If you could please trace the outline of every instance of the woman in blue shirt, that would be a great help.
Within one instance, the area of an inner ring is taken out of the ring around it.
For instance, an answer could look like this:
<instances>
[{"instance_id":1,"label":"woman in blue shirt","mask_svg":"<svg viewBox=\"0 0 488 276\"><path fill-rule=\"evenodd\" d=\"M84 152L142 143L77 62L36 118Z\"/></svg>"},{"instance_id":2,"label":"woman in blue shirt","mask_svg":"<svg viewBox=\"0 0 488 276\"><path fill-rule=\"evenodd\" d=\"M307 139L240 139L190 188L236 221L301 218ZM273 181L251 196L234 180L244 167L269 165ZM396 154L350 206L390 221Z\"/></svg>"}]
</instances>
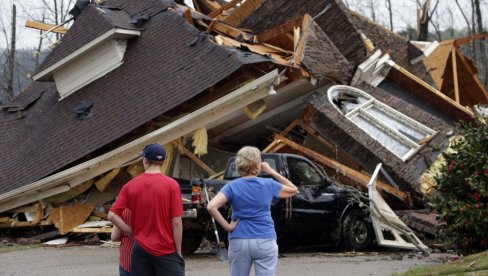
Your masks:
<instances>
[{"instance_id":1,"label":"woman in blue shirt","mask_svg":"<svg viewBox=\"0 0 488 276\"><path fill-rule=\"evenodd\" d=\"M229 234L229 254L230 274L234 276L249 275L252 264L255 264L255 276L275 275L278 256L278 247L276 241L276 234L270 208L274 198L286 198L294 196L297 192L297 188L294 184L270 167L268 163L261 161L261 155L259 149L247 146L242 148L237 154L236 161L236 167L241 177L226 184L222 189L209 203L207 208L209 212L215 219ZM222 206L228 202L232 207L232 221L228 223L218 210ZM270 175L274 178L265 178L257 177L261 171Z\"/></svg>"}]
</instances>

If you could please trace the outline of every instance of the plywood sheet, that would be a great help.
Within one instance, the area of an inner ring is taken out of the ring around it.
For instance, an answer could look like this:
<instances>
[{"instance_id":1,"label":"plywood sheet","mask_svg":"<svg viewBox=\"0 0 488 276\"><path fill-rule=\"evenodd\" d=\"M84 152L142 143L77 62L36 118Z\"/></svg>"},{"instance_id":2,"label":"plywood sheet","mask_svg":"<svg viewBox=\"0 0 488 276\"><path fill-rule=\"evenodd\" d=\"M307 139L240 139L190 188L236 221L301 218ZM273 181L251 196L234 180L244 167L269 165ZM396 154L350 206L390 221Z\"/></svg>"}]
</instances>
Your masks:
<instances>
[{"instance_id":1,"label":"plywood sheet","mask_svg":"<svg viewBox=\"0 0 488 276\"><path fill-rule=\"evenodd\" d=\"M83 223L88 218L91 213L93 209L93 205L89 204L78 204L80 205L62 206L52 209L47 221L53 221L60 234L63 235L67 233L77 226Z\"/></svg>"},{"instance_id":2,"label":"plywood sheet","mask_svg":"<svg viewBox=\"0 0 488 276\"><path fill-rule=\"evenodd\" d=\"M445 76L446 69L450 55L452 50L453 44L443 43L438 46L430 55L423 60L424 64L427 68L436 85L436 88L440 90L443 84L444 78L447 77L452 78L452 74Z\"/></svg>"}]
</instances>

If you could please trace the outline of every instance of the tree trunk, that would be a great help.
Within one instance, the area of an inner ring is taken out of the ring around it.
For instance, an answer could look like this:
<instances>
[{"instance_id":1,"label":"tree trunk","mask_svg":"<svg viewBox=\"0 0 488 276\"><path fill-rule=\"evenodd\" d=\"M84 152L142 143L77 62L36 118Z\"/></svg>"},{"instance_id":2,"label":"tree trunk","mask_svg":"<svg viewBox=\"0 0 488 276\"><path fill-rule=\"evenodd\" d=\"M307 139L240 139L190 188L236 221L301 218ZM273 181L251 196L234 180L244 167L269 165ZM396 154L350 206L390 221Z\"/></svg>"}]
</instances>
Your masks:
<instances>
[{"instance_id":1,"label":"tree trunk","mask_svg":"<svg viewBox=\"0 0 488 276\"><path fill-rule=\"evenodd\" d=\"M429 11L430 0L425 0L424 4L422 6L418 15L418 40L421 41L427 41L428 36L428 32L429 20L430 20L428 11Z\"/></svg>"},{"instance_id":2,"label":"tree trunk","mask_svg":"<svg viewBox=\"0 0 488 276\"><path fill-rule=\"evenodd\" d=\"M12 16L11 33L11 40L10 47L7 60L8 60L7 86L7 100L8 102L12 102L14 97L13 88L14 73L15 61L15 56L16 44L15 46L16 38L16 6L17 5L13 4Z\"/></svg>"},{"instance_id":3,"label":"tree trunk","mask_svg":"<svg viewBox=\"0 0 488 276\"><path fill-rule=\"evenodd\" d=\"M390 26L390 30L393 31L393 14L392 9L391 0L387 0L387 6L389 14Z\"/></svg>"},{"instance_id":4,"label":"tree trunk","mask_svg":"<svg viewBox=\"0 0 488 276\"><path fill-rule=\"evenodd\" d=\"M374 0L370 0L370 7L372 20L376 22L376 16L375 9Z\"/></svg>"},{"instance_id":5,"label":"tree trunk","mask_svg":"<svg viewBox=\"0 0 488 276\"><path fill-rule=\"evenodd\" d=\"M486 52L485 41L483 40L478 40L480 55L479 65L480 73L480 77L482 81L486 88L488 81L488 76ZM482 15L480 7L480 0L474 0L474 7L476 15L477 31L477 33L481 33L484 31L483 28Z\"/></svg>"},{"instance_id":6,"label":"tree trunk","mask_svg":"<svg viewBox=\"0 0 488 276\"><path fill-rule=\"evenodd\" d=\"M57 3L58 5L57 0L53 0L54 4L54 11L55 23L56 27L60 22L59 21L59 14L57 5ZM56 40L59 40L60 38L60 34L58 33L56 33Z\"/></svg>"},{"instance_id":7,"label":"tree trunk","mask_svg":"<svg viewBox=\"0 0 488 276\"><path fill-rule=\"evenodd\" d=\"M39 36L39 41L37 49L35 55L35 69L37 69L40 62L40 58L42 49L43 36L42 35L43 31L41 29L39 32L40 38ZM45 23L45 16L43 13L42 21L40 22Z\"/></svg>"}]
</instances>

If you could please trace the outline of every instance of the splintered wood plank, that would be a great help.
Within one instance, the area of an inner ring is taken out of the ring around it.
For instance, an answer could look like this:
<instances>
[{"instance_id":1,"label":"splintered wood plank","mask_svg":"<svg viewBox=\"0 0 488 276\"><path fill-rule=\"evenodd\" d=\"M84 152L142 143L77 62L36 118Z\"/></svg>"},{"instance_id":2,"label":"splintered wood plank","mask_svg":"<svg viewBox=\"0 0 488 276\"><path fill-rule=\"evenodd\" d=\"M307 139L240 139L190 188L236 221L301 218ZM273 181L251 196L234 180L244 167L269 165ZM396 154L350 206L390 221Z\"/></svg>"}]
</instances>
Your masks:
<instances>
[{"instance_id":1,"label":"splintered wood plank","mask_svg":"<svg viewBox=\"0 0 488 276\"><path fill-rule=\"evenodd\" d=\"M339 149L330 142L324 137L314 128L309 124L305 122L301 122L301 126L308 132L306 133L312 136L328 150L331 152L337 152L337 160L351 168L355 169L356 170L360 170L361 166L348 155L346 153Z\"/></svg>"},{"instance_id":2,"label":"splintered wood plank","mask_svg":"<svg viewBox=\"0 0 488 276\"><path fill-rule=\"evenodd\" d=\"M476 34L471 36L460 38L453 40L453 41L457 48L458 47L466 43L468 43L474 40L487 38L488 36L488 32L481 32L483 33Z\"/></svg>"},{"instance_id":3,"label":"splintered wood plank","mask_svg":"<svg viewBox=\"0 0 488 276\"><path fill-rule=\"evenodd\" d=\"M217 20L213 20L210 24L208 28L208 31L213 30L231 37L234 38L241 37L245 39L249 36L248 34L238 29L228 25L222 22Z\"/></svg>"},{"instance_id":4,"label":"splintered wood plank","mask_svg":"<svg viewBox=\"0 0 488 276\"><path fill-rule=\"evenodd\" d=\"M111 233L113 228L111 227L92 228L87 228L75 227L69 232L76 233Z\"/></svg>"},{"instance_id":5,"label":"splintered wood plank","mask_svg":"<svg viewBox=\"0 0 488 276\"><path fill-rule=\"evenodd\" d=\"M183 16L186 22L190 24L190 25L194 25L193 18L191 13L191 9L189 7L185 6L181 6L178 8L181 8L183 12Z\"/></svg>"},{"instance_id":6,"label":"splintered wood plank","mask_svg":"<svg viewBox=\"0 0 488 276\"><path fill-rule=\"evenodd\" d=\"M224 19L224 21L232 26L236 27L240 25L240 23L244 21L247 17L260 7L264 2L266 0L247 0L242 4L235 10L233 14Z\"/></svg>"},{"instance_id":7,"label":"splintered wood plank","mask_svg":"<svg viewBox=\"0 0 488 276\"><path fill-rule=\"evenodd\" d=\"M76 205L66 206L61 206L57 208L52 209L47 221L53 221L60 234L63 235L71 231L75 227L85 222L93 210L93 205L89 204L80 204Z\"/></svg>"},{"instance_id":8,"label":"splintered wood plank","mask_svg":"<svg viewBox=\"0 0 488 276\"><path fill-rule=\"evenodd\" d=\"M469 121L472 119L473 113L444 94L416 76L412 74L400 66L395 64L391 69L387 77L418 97L440 110L450 115L454 118Z\"/></svg>"},{"instance_id":9,"label":"splintered wood plank","mask_svg":"<svg viewBox=\"0 0 488 276\"><path fill-rule=\"evenodd\" d=\"M286 53L280 53L276 48L272 48L261 45L250 44L237 41L231 38L219 35L215 37L215 41L220 45L224 45L233 47L238 48L244 46L253 52L264 56L268 56L272 58L274 62L283 65L288 66L289 62L285 59Z\"/></svg>"},{"instance_id":10,"label":"splintered wood plank","mask_svg":"<svg viewBox=\"0 0 488 276\"><path fill-rule=\"evenodd\" d=\"M457 61L456 48L454 47L452 47L451 55L452 67L453 82L454 88L454 100L458 103L460 103L459 87L457 69Z\"/></svg>"},{"instance_id":11,"label":"splintered wood plank","mask_svg":"<svg viewBox=\"0 0 488 276\"><path fill-rule=\"evenodd\" d=\"M195 155L183 145L181 145L178 147L182 152L182 153L188 157L199 166L204 170L210 175L213 175L217 173L212 169L205 163Z\"/></svg>"},{"instance_id":12,"label":"splintered wood plank","mask_svg":"<svg viewBox=\"0 0 488 276\"><path fill-rule=\"evenodd\" d=\"M289 124L286 129L281 132L280 134L284 136L288 134L291 130L300 123L300 119L296 119L292 121L293 122Z\"/></svg>"},{"instance_id":13,"label":"splintered wood plank","mask_svg":"<svg viewBox=\"0 0 488 276\"><path fill-rule=\"evenodd\" d=\"M113 179L119 174L120 170L120 168L115 168L108 173L107 173L95 182L95 185L97 189L101 192L103 192L110 184Z\"/></svg>"},{"instance_id":14,"label":"splintered wood plank","mask_svg":"<svg viewBox=\"0 0 488 276\"><path fill-rule=\"evenodd\" d=\"M218 16L224 11L234 7L239 3L243 1L244 0L233 0L233 1L226 3L228 4L223 5L218 9L210 13L208 16L214 18Z\"/></svg>"},{"instance_id":15,"label":"splintered wood plank","mask_svg":"<svg viewBox=\"0 0 488 276\"><path fill-rule=\"evenodd\" d=\"M34 21L28 20L27 19L25 26L26 27L35 29L39 30L48 31L50 30L52 32L61 34L65 34L68 30L67 28L61 27L53 28L57 25L48 24Z\"/></svg>"},{"instance_id":16,"label":"splintered wood plank","mask_svg":"<svg viewBox=\"0 0 488 276\"><path fill-rule=\"evenodd\" d=\"M305 45L306 38L309 34L309 33L313 31L310 27L312 23L312 19L310 15L306 14L305 14L303 18L302 24L301 28L302 32L300 35L299 40L296 45L296 48L294 56L294 64L296 65L300 65L303 55L303 53Z\"/></svg>"}]
</instances>

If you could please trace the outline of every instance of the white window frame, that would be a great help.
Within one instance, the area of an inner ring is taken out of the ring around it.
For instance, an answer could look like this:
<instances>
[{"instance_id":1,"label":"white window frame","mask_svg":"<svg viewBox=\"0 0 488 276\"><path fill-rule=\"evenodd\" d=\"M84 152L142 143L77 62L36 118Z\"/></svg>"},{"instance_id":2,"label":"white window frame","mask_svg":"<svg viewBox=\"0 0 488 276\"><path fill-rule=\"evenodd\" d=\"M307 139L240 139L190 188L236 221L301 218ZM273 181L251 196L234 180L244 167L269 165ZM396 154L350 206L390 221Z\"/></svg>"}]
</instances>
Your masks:
<instances>
[{"instance_id":1,"label":"white window frame","mask_svg":"<svg viewBox=\"0 0 488 276\"><path fill-rule=\"evenodd\" d=\"M412 129L424 135L424 138L434 136L437 132L412 118L402 113L379 101L367 93L357 88L345 85L336 85L328 88L328 98L330 103L340 112L353 123L364 131L370 136L381 144L387 149L401 159L401 160L406 161L421 149L423 146L390 126L367 111L369 109L373 107L377 109ZM375 127L382 130L383 133L400 143L409 149L408 152L402 155L390 148L375 137L371 130L363 127L352 119L359 116ZM339 91L343 91L355 96L365 98L367 101L359 105L345 114L337 105L333 103L334 94Z\"/></svg>"}]
</instances>

